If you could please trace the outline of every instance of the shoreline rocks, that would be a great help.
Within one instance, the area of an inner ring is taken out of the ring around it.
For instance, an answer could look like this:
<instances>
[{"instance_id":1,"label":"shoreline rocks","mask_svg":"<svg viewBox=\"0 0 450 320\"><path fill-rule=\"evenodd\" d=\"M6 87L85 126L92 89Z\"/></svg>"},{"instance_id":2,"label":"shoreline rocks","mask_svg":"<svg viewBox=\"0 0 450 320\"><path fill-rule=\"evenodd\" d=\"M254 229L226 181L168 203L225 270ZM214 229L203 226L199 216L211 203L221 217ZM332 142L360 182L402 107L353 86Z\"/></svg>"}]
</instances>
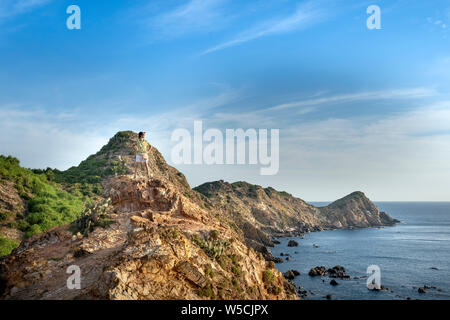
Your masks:
<instances>
[{"instance_id":1,"label":"shoreline rocks","mask_svg":"<svg viewBox=\"0 0 450 320\"><path fill-rule=\"evenodd\" d=\"M291 240L289 241L287 246L290 247L295 247L299 246L299 243L298 242L294 240Z\"/></svg>"}]
</instances>

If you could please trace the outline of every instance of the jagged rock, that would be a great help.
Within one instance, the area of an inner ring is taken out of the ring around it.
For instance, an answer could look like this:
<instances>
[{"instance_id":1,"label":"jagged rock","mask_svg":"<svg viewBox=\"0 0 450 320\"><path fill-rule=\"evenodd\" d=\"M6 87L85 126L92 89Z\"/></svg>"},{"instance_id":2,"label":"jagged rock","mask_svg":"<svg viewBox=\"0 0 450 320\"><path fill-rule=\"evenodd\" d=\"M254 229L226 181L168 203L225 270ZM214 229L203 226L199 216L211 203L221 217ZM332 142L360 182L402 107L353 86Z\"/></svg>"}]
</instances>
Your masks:
<instances>
[{"instance_id":1,"label":"jagged rock","mask_svg":"<svg viewBox=\"0 0 450 320\"><path fill-rule=\"evenodd\" d=\"M307 290L306 290L302 287L301 286L297 289L299 290L297 291L300 297L303 298L307 297L308 293Z\"/></svg>"},{"instance_id":2,"label":"jagged rock","mask_svg":"<svg viewBox=\"0 0 450 320\"><path fill-rule=\"evenodd\" d=\"M284 277L289 280L292 280L297 276L301 274L296 270L289 270L283 274Z\"/></svg>"},{"instance_id":3,"label":"jagged rock","mask_svg":"<svg viewBox=\"0 0 450 320\"><path fill-rule=\"evenodd\" d=\"M275 257L273 261L276 263L282 263L285 261L281 258L277 257Z\"/></svg>"},{"instance_id":4,"label":"jagged rock","mask_svg":"<svg viewBox=\"0 0 450 320\"><path fill-rule=\"evenodd\" d=\"M290 240L288 243L288 247L295 247L299 245L297 241L293 240Z\"/></svg>"},{"instance_id":5,"label":"jagged rock","mask_svg":"<svg viewBox=\"0 0 450 320\"><path fill-rule=\"evenodd\" d=\"M419 287L418 289L418 293L421 293L422 294L427 292L425 288Z\"/></svg>"},{"instance_id":6,"label":"jagged rock","mask_svg":"<svg viewBox=\"0 0 450 320\"><path fill-rule=\"evenodd\" d=\"M227 215L233 219L238 227L248 223L254 228L263 232L272 237L300 237L307 232L315 232L327 229L352 228L391 225L399 222L384 212L380 212L372 202L361 192L355 192L324 207L315 207L285 192L280 192L270 187L266 188L244 182L228 183L222 180L203 184L194 189L209 199L213 205L220 206ZM259 241L256 237L252 232L252 240ZM247 237L244 232L243 236Z\"/></svg>"},{"instance_id":7,"label":"jagged rock","mask_svg":"<svg viewBox=\"0 0 450 320\"><path fill-rule=\"evenodd\" d=\"M336 280L332 279L330 282L330 286L331 285L335 286L339 284Z\"/></svg>"},{"instance_id":8,"label":"jagged rock","mask_svg":"<svg viewBox=\"0 0 450 320\"><path fill-rule=\"evenodd\" d=\"M24 241L12 254L0 260L0 298L5 299L131 299L135 300L152 299L210 299L212 294L223 299L298 299L294 288L287 284L281 273L275 269L271 269L273 276L271 287L266 287L260 275L267 269L266 262L261 254L247 247L242 236L232 228L219 212L201 207L203 200L184 196L178 188L167 180L157 179L139 179L135 181L126 176L119 176L105 181L105 189L112 197L112 205L110 217L115 223L104 227L96 226L83 237L74 237L68 226L58 227ZM73 264L81 268L81 290L71 290L66 287L67 268ZM238 291L229 279L235 279L240 286ZM215 246L226 242L220 251ZM236 264L239 268L239 276L234 272ZM203 290L208 285L208 290Z\"/></svg>"},{"instance_id":9,"label":"jagged rock","mask_svg":"<svg viewBox=\"0 0 450 320\"><path fill-rule=\"evenodd\" d=\"M318 266L311 269L310 270L308 274L310 276L326 276L328 274L327 270L325 266Z\"/></svg>"},{"instance_id":10,"label":"jagged rock","mask_svg":"<svg viewBox=\"0 0 450 320\"><path fill-rule=\"evenodd\" d=\"M199 287L204 287L207 281L207 279L190 263L186 261L182 261L184 262L181 262L175 266L175 270L177 271L187 279Z\"/></svg>"},{"instance_id":11,"label":"jagged rock","mask_svg":"<svg viewBox=\"0 0 450 320\"><path fill-rule=\"evenodd\" d=\"M327 272L330 278L337 278L344 279L348 279L351 277L345 273L347 272L343 266L337 265L332 268L327 270Z\"/></svg>"},{"instance_id":12,"label":"jagged rock","mask_svg":"<svg viewBox=\"0 0 450 320\"><path fill-rule=\"evenodd\" d=\"M284 286L285 291L291 294L296 294L296 288L295 284L290 281L286 279L285 279L283 284Z\"/></svg>"}]
</instances>

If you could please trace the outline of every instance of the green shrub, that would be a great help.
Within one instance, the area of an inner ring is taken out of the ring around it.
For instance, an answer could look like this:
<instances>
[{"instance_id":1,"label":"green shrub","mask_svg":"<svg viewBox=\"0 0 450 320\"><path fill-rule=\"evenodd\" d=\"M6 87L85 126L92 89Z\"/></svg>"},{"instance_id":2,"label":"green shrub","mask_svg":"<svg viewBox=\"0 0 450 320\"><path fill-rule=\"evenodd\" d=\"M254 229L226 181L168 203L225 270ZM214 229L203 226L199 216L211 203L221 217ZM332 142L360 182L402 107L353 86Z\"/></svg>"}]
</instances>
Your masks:
<instances>
[{"instance_id":1,"label":"green shrub","mask_svg":"<svg viewBox=\"0 0 450 320\"><path fill-rule=\"evenodd\" d=\"M6 212L0 212L0 222L5 221L10 217L10 214Z\"/></svg>"},{"instance_id":2,"label":"green shrub","mask_svg":"<svg viewBox=\"0 0 450 320\"><path fill-rule=\"evenodd\" d=\"M263 282L267 284L271 284L274 281L275 277L274 273L270 269L266 269L268 270L263 271L262 278Z\"/></svg>"},{"instance_id":3,"label":"green shrub","mask_svg":"<svg viewBox=\"0 0 450 320\"><path fill-rule=\"evenodd\" d=\"M228 242L223 240L201 239L198 235L194 235L192 239L194 243L198 245L208 256L212 258L216 258L221 256L225 254L225 249L229 246Z\"/></svg>"},{"instance_id":4,"label":"green shrub","mask_svg":"<svg viewBox=\"0 0 450 320\"><path fill-rule=\"evenodd\" d=\"M85 208L79 217L71 224L70 228L74 234L78 232L84 235L87 235L94 230L97 225L103 228L106 228L110 225L116 222L109 217L110 203L111 205L110 199L100 201L93 204L87 204Z\"/></svg>"},{"instance_id":5,"label":"green shrub","mask_svg":"<svg viewBox=\"0 0 450 320\"><path fill-rule=\"evenodd\" d=\"M8 255L17 247L18 247L19 243L15 241L8 239L0 237L0 257L2 257Z\"/></svg>"},{"instance_id":6,"label":"green shrub","mask_svg":"<svg viewBox=\"0 0 450 320\"><path fill-rule=\"evenodd\" d=\"M9 226L19 229L25 232L27 237L47 230L55 226L66 224L76 219L83 208L84 199L71 193L64 191L59 184L49 180L49 176L53 180L53 176L49 170L31 170L20 167L20 163L16 158L10 157L0 156L0 178L14 182L19 194L23 199L28 200L28 213L26 217L20 220L10 223ZM18 214L17 218L22 218Z\"/></svg>"},{"instance_id":7,"label":"green shrub","mask_svg":"<svg viewBox=\"0 0 450 320\"><path fill-rule=\"evenodd\" d=\"M211 278L214 278L215 276L215 274L213 270L212 271L212 267L211 264L208 264L205 268L205 275Z\"/></svg>"},{"instance_id":8,"label":"green shrub","mask_svg":"<svg viewBox=\"0 0 450 320\"><path fill-rule=\"evenodd\" d=\"M236 276L240 276L242 274L242 270L240 266L232 266L232 273L236 275Z\"/></svg>"}]
</instances>

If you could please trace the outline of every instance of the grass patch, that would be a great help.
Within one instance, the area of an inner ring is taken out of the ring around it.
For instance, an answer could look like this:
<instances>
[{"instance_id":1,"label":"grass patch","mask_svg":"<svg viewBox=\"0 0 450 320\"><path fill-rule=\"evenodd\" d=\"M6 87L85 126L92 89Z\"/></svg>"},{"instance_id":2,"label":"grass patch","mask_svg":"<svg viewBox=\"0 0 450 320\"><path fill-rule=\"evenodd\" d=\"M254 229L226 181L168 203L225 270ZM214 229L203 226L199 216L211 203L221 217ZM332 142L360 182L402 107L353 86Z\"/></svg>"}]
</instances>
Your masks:
<instances>
[{"instance_id":1,"label":"grass patch","mask_svg":"<svg viewBox=\"0 0 450 320\"><path fill-rule=\"evenodd\" d=\"M13 250L19 246L19 243L13 240L12 240L5 238L0 237L0 257L2 257L10 254Z\"/></svg>"}]
</instances>

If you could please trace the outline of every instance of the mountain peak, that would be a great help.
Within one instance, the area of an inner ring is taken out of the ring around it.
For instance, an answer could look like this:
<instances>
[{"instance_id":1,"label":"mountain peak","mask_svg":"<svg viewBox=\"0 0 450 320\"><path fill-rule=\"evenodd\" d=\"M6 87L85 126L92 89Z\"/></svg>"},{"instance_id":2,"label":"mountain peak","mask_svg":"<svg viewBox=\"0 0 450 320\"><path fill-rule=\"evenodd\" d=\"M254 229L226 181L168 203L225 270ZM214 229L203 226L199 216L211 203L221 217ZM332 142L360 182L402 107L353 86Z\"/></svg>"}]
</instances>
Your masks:
<instances>
[{"instance_id":1,"label":"mountain peak","mask_svg":"<svg viewBox=\"0 0 450 320\"><path fill-rule=\"evenodd\" d=\"M112 177L123 175L134 175L135 167L135 151L133 146L138 138L138 134L132 131L119 131L95 154L91 155L83 161L77 166L72 167L65 171L58 173L62 180L69 183L99 183L103 184ZM169 181L180 189L189 190L190 187L184 175L173 167L169 166L162 155L153 145L149 153L149 160L148 162L150 173L152 177ZM142 168L139 168L138 174L143 175Z\"/></svg>"}]
</instances>

